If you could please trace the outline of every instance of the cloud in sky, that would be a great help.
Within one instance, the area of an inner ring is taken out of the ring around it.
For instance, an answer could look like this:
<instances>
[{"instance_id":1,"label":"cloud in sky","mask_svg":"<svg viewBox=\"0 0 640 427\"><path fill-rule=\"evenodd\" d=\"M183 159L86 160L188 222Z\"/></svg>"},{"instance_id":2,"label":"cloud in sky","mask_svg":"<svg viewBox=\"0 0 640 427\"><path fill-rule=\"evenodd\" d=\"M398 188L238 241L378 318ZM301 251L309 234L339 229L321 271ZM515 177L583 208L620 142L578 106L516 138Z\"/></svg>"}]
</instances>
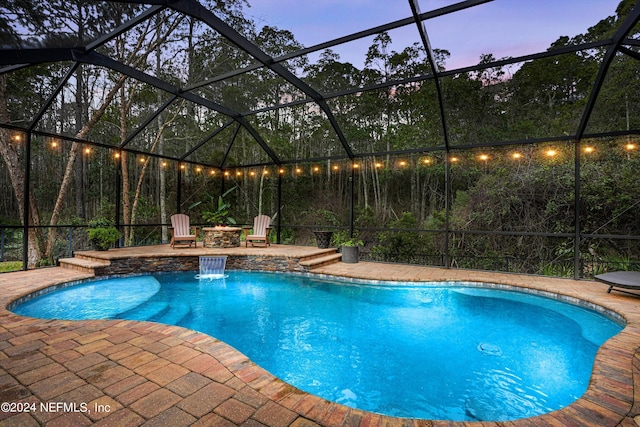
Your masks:
<instances>
[{"instance_id":1,"label":"cloud in sky","mask_svg":"<svg viewBox=\"0 0 640 427\"><path fill-rule=\"evenodd\" d=\"M493 53L495 57L518 56L545 50L561 36L574 36L582 33L605 17L613 15L620 0L496 0L466 10L425 21L432 47L449 50L452 56L447 63L448 69L477 64L481 54ZM294 34L297 40L306 46L310 46L389 22L410 17L411 11L407 0L249 0L250 6L248 13L260 27L267 25L289 30ZM341 55L341 60L350 62L359 67L363 65L366 51L373 39L368 39L333 49ZM415 24L390 32L393 43L392 49L398 51L420 41ZM421 0L421 11L425 12L456 3L450 0Z\"/></svg>"}]
</instances>

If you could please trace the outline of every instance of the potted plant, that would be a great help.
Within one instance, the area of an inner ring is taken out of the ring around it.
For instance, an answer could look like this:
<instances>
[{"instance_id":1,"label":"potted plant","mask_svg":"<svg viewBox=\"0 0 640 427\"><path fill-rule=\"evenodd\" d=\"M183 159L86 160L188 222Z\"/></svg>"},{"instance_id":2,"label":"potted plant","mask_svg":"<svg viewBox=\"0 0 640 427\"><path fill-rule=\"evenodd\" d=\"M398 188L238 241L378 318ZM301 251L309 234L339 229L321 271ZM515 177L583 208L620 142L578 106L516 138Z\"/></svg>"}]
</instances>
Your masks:
<instances>
[{"instance_id":1,"label":"potted plant","mask_svg":"<svg viewBox=\"0 0 640 427\"><path fill-rule=\"evenodd\" d=\"M235 225L237 220L229 216L229 213L231 205L229 202L224 200L226 196L236 189L237 185L220 195L216 200L214 196L208 195L210 199L209 205L211 209L202 211L202 217L206 222L215 226L225 226L230 224ZM203 202L197 202L188 207L191 209L201 204Z\"/></svg>"},{"instance_id":2,"label":"potted plant","mask_svg":"<svg viewBox=\"0 0 640 427\"><path fill-rule=\"evenodd\" d=\"M225 226L231 224L236 224L236 220L229 216L230 203L224 201L222 196L219 196L217 204L215 210L202 211L202 216L205 221L213 225L218 226Z\"/></svg>"},{"instance_id":3,"label":"potted plant","mask_svg":"<svg viewBox=\"0 0 640 427\"><path fill-rule=\"evenodd\" d=\"M88 222L87 235L93 246L94 250L105 251L109 249L121 236L121 234L114 225L112 221L104 218L100 218Z\"/></svg>"},{"instance_id":4,"label":"potted plant","mask_svg":"<svg viewBox=\"0 0 640 427\"><path fill-rule=\"evenodd\" d=\"M359 247L364 245L361 239L352 238L342 242L341 248L342 258L342 262L349 263L357 263L359 259Z\"/></svg>"}]
</instances>

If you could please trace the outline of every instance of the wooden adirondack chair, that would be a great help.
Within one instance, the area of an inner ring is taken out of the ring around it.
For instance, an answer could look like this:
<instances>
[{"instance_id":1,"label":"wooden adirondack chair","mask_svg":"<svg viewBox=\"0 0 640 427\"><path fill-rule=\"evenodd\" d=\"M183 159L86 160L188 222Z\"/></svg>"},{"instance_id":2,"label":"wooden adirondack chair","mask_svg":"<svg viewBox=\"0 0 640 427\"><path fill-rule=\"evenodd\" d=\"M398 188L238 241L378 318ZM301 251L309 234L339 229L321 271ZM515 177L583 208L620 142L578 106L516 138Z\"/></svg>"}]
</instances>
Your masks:
<instances>
[{"instance_id":1,"label":"wooden adirondack chair","mask_svg":"<svg viewBox=\"0 0 640 427\"><path fill-rule=\"evenodd\" d=\"M188 243L190 248L193 242L194 247L197 247L196 239L197 237L198 231L197 227L194 227L194 234L191 233L190 220L188 216L184 214L175 214L171 216L172 229L171 227L172 236L170 244L173 249L178 242Z\"/></svg>"},{"instance_id":2,"label":"wooden adirondack chair","mask_svg":"<svg viewBox=\"0 0 640 427\"><path fill-rule=\"evenodd\" d=\"M267 215L259 215L254 218L254 223L253 227L244 227L245 239L245 247L248 247L248 243L251 242L252 246L254 246L254 242L264 242L265 246L270 246L269 236L270 228L271 217ZM253 230L252 234L248 234L250 230Z\"/></svg>"}]
</instances>

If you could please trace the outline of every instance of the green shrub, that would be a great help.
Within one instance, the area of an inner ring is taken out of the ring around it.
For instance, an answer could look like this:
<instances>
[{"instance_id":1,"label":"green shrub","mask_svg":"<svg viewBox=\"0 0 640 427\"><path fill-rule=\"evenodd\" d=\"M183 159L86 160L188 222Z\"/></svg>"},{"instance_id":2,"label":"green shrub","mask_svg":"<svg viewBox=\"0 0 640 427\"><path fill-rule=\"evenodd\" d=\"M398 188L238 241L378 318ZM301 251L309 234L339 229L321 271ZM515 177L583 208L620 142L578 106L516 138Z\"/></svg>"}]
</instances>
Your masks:
<instances>
[{"instance_id":1,"label":"green shrub","mask_svg":"<svg viewBox=\"0 0 640 427\"><path fill-rule=\"evenodd\" d=\"M96 250L106 250L121 237L121 233L117 229L110 220L103 218L99 218L89 222L89 227L86 234Z\"/></svg>"},{"instance_id":2,"label":"green shrub","mask_svg":"<svg viewBox=\"0 0 640 427\"><path fill-rule=\"evenodd\" d=\"M21 270L23 265L22 261L8 261L4 262L0 262L0 272L5 272L16 271Z\"/></svg>"}]
</instances>

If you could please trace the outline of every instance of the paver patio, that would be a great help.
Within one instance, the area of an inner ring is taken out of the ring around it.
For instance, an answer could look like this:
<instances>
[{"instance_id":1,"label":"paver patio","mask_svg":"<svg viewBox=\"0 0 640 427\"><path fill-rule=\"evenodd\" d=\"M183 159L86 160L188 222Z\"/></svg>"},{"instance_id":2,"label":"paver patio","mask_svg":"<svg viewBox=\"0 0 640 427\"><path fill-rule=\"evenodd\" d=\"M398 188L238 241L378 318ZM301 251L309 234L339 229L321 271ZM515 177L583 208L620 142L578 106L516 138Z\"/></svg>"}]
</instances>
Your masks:
<instances>
[{"instance_id":1,"label":"paver patio","mask_svg":"<svg viewBox=\"0 0 640 427\"><path fill-rule=\"evenodd\" d=\"M592 302L620 314L627 322L626 329L603 345L598 353L590 386L584 396L564 409L534 418L498 423L471 423L398 419L346 407L303 392L277 379L236 350L212 337L182 328L154 323L117 320L83 321L40 320L18 316L3 308L13 300L38 289L60 283L91 278L92 274L60 267L1 274L0 281L2 310L0 314L0 403L4 403L0 416L0 426L82 426L87 425L110 426L271 426L464 426L610 426L635 427L640 424L633 419L640 414L640 298L621 294L607 294L605 285L592 282L521 275L434 268L392 264L361 262L357 264L337 263L314 269L313 273L369 279L435 281L446 280L477 281L506 284L556 293ZM158 254L167 252L165 247L144 247L138 256L148 256L156 249ZM263 251L295 253L296 247L274 247ZM135 250L129 249L126 256L136 256ZM119 251L109 251L111 257Z\"/></svg>"}]
</instances>

